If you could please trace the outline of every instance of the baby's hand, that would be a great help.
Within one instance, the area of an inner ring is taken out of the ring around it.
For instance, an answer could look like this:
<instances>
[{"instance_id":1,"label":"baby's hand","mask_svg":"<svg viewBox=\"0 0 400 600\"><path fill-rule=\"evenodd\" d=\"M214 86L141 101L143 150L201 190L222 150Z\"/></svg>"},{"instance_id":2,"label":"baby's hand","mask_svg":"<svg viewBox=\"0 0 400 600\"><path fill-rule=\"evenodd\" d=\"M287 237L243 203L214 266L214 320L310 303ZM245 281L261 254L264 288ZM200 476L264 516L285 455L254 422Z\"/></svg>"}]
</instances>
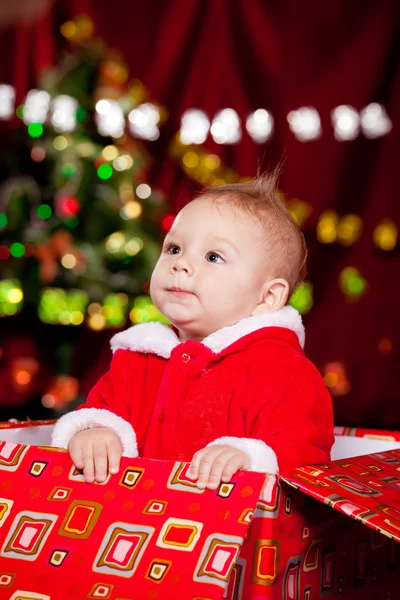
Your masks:
<instances>
[{"instance_id":1,"label":"baby's hand","mask_svg":"<svg viewBox=\"0 0 400 600\"><path fill-rule=\"evenodd\" d=\"M103 482L109 473L114 474L118 472L122 449L121 441L116 433L111 429L104 427L96 427L76 433L69 442L68 449L73 462L78 469L83 469L84 477L86 483Z\"/></svg>"},{"instance_id":2,"label":"baby's hand","mask_svg":"<svg viewBox=\"0 0 400 600\"><path fill-rule=\"evenodd\" d=\"M193 480L197 480L197 487L201 489L207 488L214 491L219 486L220 482L229 482L232 476L240 469L248 469L250 466L250 459L247 453L244 452L228 445L214 445L200 450L194 454L188 474L188 477Z\"/></svg>"}]
</instances>

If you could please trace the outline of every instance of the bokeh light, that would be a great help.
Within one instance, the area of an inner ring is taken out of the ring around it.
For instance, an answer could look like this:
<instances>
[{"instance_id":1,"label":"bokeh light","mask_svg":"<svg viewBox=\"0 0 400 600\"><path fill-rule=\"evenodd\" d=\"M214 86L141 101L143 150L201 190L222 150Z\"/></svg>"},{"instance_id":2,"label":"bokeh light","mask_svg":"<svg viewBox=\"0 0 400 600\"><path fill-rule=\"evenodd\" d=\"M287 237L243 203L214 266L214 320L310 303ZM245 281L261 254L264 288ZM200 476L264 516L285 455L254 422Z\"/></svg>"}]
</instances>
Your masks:
<instances>
[{"instance_id":1,"label":"bokeh light","mask_svg":"<svg viewBox=\"0 0 400 600\"><path fill-rule=\"evenodd\" d=\"M394 249L397 245L398 241L398 229L395 223L392 220L386 219L380 222L376 227L373 233L373 239L376 246L380 249L386 251L390 251Z\"/></svg>"},{"instance_id":2,"label":"bokeh light","mask_svg":"<svg viewBox=\"0 0 400 600\"><path fill-rule=\"evenodd\" d=\"M340 274L339 279L340 288L349 300L355 301L359 299L365 292L367 288L367 282L361 274L359 270L353 267L347 267L342 270Z\"/></svg>"},{"instance_id":3,"label":"bokeh light","mask_svg":"<svg viewBox=\"0 0 400 600\"><path fill-rule=\"evenodd\" d=\"M302 282L297 288L292 295L290 299L289 304L298 310L302 314L307 314L311 309L313 305L313 287L311 283L307 282Z\"/></svg>"},{"instance_id":4,"label":"bokeh light","mask_svg":"<svg viewBox=\"0 0 400 600\"><path fill-rule=\"evenodd\" d=\"M287 119L291 130L297 139L304 142L314 140L321 136L322 132L320 117L318 111L312 107L303 107L289 112Z\"/></svg>"},{"instance_id":5,"label":"bokeh light","mask_svg":"<svg viewBox=\"0 0 400 600\"><path fill-rule=\"evenodd\" d=\"M351 389L351 385L347 375L345 364L342 361L328 362L323 368L323 374L324 380L332 396L340 396L347 395Z\"/></svg>"},{"instance_id":6,"label":"bokeh light","mask_svg":"<svg viewBox=\"0 0 400 600\"><path fill-rule=\"evenodd\" d=\"M327 244L337 241L339 222L339 218L337 213L333 211L326 211L320 215L317 225L317 235L319 242Z\"/></svg>"}]
</instances>

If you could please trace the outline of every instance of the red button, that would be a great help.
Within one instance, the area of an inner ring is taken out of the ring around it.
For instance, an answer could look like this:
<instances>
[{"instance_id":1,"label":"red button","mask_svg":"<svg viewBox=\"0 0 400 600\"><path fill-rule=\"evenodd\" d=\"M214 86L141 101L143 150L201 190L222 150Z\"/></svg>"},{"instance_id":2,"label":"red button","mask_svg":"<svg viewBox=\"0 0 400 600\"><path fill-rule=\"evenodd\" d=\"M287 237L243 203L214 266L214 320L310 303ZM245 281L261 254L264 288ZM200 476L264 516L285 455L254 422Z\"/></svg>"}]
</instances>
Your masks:
<instances>
[{"instance_id":1,"label":"red button","mask_svg":"<svg viewBox=\"0 0 400 600\"><path fill-rule=\"evenodd\" d=\"M163 410L159 413L158 420L160 424L164 423L165 419L165 411Z\"/></svg>"},{"instance_id":2,"label":"red button","mask_svg":"<svg viewBox=\"0 0 400 600\"><path fill-rule=\"evenodd\" d=\"M181 359L182 357L182 362L186 363L190 361L191 359L190 355L189 355L185 353L183 353Z\"/></svg>"}]
</instances>

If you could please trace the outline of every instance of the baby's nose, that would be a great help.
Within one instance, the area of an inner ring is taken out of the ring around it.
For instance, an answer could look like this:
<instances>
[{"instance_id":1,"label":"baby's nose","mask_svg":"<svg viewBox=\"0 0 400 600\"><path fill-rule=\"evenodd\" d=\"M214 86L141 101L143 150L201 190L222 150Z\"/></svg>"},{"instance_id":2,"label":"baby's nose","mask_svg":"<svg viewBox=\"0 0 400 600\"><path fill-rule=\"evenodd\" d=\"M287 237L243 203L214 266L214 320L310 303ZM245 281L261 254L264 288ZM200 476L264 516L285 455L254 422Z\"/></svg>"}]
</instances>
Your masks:
<instances>
[{"instance_id":1,"label":"baby's nose","mask_svg":"<svg viewBox=\"0 0 400 600\"><path fill-rule=\"evenodd\" d=\"M172 271L175 272L183 271L187 273L190 273L192 269L188 262L189 261L187 261L181 257L180 256L172 265Z\"/></svg>"}]
</instances>

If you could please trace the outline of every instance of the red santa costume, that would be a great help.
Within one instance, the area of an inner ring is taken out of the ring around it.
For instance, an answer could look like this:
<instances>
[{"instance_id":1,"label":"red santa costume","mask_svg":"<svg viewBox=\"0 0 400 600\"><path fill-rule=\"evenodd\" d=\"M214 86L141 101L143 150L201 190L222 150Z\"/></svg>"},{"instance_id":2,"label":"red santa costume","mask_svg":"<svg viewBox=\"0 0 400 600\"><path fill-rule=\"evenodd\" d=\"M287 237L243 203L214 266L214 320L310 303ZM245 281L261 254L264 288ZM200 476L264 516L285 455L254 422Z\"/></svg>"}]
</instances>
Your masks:
<instances>
[{"instance_id":1,"label":"red santa costume","mask_svg":"<svg viewBox=\"0 0 400 600\"><path fill-rule=\"evenodd\" d=\"M53 446L67 447L70 439L76 432L95 426L105 426L113 429L121 439L124 455L190 461L196 451L212 444L226 444L247 451L251 460L250 470L285 474L297 466L327 462L333 441L333 414L331 398L317 369L303 354L304 330L299 312L287 305L279 311L250 317L215 332L200 342L191 340L181 343L173 328L157 323L147 323L134 326L112 337L111 346L114 353L110 369L91 390L86 403L76 411L61 417L54 428Z\"/></svg>"}]
</instances>

